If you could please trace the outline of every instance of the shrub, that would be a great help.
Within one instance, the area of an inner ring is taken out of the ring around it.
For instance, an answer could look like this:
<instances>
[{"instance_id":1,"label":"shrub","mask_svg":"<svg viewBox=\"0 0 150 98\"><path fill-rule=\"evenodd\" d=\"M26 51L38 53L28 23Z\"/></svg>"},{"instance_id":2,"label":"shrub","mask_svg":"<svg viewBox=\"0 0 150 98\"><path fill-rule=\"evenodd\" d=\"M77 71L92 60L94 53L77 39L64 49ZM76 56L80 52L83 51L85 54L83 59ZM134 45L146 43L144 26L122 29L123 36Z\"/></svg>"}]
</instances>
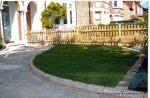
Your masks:
<instances>
[{"instance_id":1,"label":"shrub","mask_svg":"<svg viewBox=\"0 0 150 98\"><path fill-rule=\"evenodd\" d=\"M57 22L61 19L66 19L67 12L65 11L67 11L65 6L63 6L58 3L51 2L47 7L47 8L42 11L41 15L42 15L41 19L42 25L42 27L47 29L51 28L55 25L59 23Z\"/></svg>"},{"instance_id":2,"label":"shrub","mask_svg":"<svg viewBox=\"0 0 150 98\"><path fill-rule=\"evenodd\" d=\"M2 37L0 35L0 48L2 48Z\"/></svg>"}]
</instances>

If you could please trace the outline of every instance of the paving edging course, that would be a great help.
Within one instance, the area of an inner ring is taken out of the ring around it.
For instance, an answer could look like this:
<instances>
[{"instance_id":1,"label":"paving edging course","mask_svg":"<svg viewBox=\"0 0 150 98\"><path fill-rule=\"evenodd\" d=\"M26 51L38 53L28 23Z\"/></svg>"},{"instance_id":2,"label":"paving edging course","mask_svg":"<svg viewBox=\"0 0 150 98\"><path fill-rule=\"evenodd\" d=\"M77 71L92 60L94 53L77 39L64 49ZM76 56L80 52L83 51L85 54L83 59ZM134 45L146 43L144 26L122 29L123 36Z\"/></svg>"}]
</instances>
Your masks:
<instances>
[{"instance_id":1,"label":"paving edging course","mask_svg":"<svg viewBox=\"0 0 150 98\"><path fill-rule=\"evenodd\" d=\"M30 70L37 75L49 81L55 82L61 84L66 85L71 87L80 88L78 89L83 89L91 91L97 92L97 94L105 94L110 93L115 95L128 97L133 98L144 98L144 95L146 95L142 92L127 90L122 90L115 88L107 87L96 85L84 83L79 82L67 79L65 79L51 75L44 72L35 67L33 63L33 60L35 56L30 60L29 66ZM43 52L39 52L38 54L42 53ZM140 59L141 58L137 59L140 60Z\"/></svg>"}]
</instances>

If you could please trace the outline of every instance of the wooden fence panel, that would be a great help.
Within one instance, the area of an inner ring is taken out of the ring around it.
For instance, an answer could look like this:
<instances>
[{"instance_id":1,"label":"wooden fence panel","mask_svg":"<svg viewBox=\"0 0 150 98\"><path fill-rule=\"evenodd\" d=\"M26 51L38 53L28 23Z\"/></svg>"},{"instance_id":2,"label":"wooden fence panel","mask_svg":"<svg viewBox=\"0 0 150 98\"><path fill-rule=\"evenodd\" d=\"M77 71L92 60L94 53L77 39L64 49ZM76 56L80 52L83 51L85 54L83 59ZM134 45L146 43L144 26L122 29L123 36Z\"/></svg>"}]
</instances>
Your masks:
<instances>
[{"instance_id":1,"label":"wooden fence panel","mask_svg":"<svg viewBox=\"0 0 150 98\"><path fill-rule=\"evenodd\" d=\"M148 37L148 29L147 25L142 24L144 25L139 24L135 25L118 25L100 26L85 26L69 28L57 29L56 28L43 31L31 31L27 33L27 37L28 43L35 44L90 44L107 45L130 45L134 43L139 44L143 41L143 43L141 44L147 45L147 41L146 41Z\"/></svg>"}]
</instances>

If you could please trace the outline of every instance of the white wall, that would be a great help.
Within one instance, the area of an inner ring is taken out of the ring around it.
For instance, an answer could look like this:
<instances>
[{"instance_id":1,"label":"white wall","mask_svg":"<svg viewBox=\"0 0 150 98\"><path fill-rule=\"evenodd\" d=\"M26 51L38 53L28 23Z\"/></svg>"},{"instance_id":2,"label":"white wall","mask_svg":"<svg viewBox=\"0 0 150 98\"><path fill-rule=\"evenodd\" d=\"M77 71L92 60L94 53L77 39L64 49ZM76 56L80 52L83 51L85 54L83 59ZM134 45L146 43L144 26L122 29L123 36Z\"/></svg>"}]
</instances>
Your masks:
<instances>
[{"instance_id":1,"label":"white wall","mask_svg":"<svg viewBox=\"0 0 150 98\"><path fill-rule=\"evenodd\" d=\"M31 6L30 5L31 9L30 7L31 13L30 11L31 15L31 30L42 30L41 15L41 13L45 7L44 6L44 0L39 0L35 1L31 0L25 0L24 3L24 12L25 10L24 18L26 18L26 14L28 10L27 11L27 6L28 8L30 2ZM24 21L25 24L23 25L27 25L28 24ZM24 28L27 30L27 27Z\"/></svg>"},{"instance_id":2,"label":"white wall","mask_svg":"<svg viewBox=\"0 0 150 98\"><path fill-rule=\"evenodd\" d=\"M104 24L109 24L110 22L110 14L109 10L104 10L101 18L101 23Z\"/></svg>"},{"instance_id":3,"label":"white wall","mask_svg":"<svg viewBox=\"0 0 150 98\"><path fill-rule=\"evenodd\" d=\"M35 2L30 2L31 6L30 4L30 9L31 13L30 11L31 15L31 30L42 30L41 16L41 12L43 11L44 7L44 2L43 4L44 0L43 2L39 1L33 1Z\"/></svg>"},{"instance_id":4,"label":"white wall","mask_svg":"<svg viewBox=\"0 0 150 98\"><path fill-rule=\"evenodd\" d=\"M110 13L108 9L102 8L92 8L91 10L93 13L93 21L94 25L103 24L109 24L110 22ZM96 11L101 12L99 16L98 17L95 13ZM98 22L95 20L97 19L99 18L101 20Z\"/></svg>"},{"instance_id":5,"label":"white wall","mask_svg":"<svg viewBox=\"0 0 150 98\"><path fill-rule=\"evenodd\" d=\"M9 7L10 18L11 32L11 41L18 42L19 41L19 37L18 24L18 11L17 13L15 2L11 2L13 1L9 2L8 1Z\"/></svg>"},{"instance_id":6,"label":"white wall","mask_svg":"<svg viewBox=\"0 0 150 98\"><path fill-rule=\"evenodd\" d=\"M31 24L31 30L36 30L36 29L38 25L37 20L38 22L37 15L37 9L36 5L32 2L30 2L30 10Z\"/></svg>"}]
</instances>

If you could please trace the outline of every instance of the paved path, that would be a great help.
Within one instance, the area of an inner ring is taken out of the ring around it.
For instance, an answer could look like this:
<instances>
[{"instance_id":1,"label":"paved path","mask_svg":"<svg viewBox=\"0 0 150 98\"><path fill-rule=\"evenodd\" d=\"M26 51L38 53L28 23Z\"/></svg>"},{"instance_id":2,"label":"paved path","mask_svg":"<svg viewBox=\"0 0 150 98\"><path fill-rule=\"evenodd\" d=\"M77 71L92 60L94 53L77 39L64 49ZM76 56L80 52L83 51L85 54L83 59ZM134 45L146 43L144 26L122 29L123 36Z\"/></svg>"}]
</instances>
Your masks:
<instances>
[{"instance_id":1,"label":"paved path","mask_svg":"<svg viewBox=\"0 0 150 98\"><path fill-rule=\"evenodd\" d=\"M66 86L47 81L38 76L33 74L28 68L28 66L30 59L40 51L47 48L39 47L35 47L23 46L19 48L20 49L10 51L0 55L0 98L122 98L124 97L119 97L109 94L106 95L102 94L101 95L96 93L97 92L91 92L84 90L73 88Z\"/></svg>"}]
</instances>

